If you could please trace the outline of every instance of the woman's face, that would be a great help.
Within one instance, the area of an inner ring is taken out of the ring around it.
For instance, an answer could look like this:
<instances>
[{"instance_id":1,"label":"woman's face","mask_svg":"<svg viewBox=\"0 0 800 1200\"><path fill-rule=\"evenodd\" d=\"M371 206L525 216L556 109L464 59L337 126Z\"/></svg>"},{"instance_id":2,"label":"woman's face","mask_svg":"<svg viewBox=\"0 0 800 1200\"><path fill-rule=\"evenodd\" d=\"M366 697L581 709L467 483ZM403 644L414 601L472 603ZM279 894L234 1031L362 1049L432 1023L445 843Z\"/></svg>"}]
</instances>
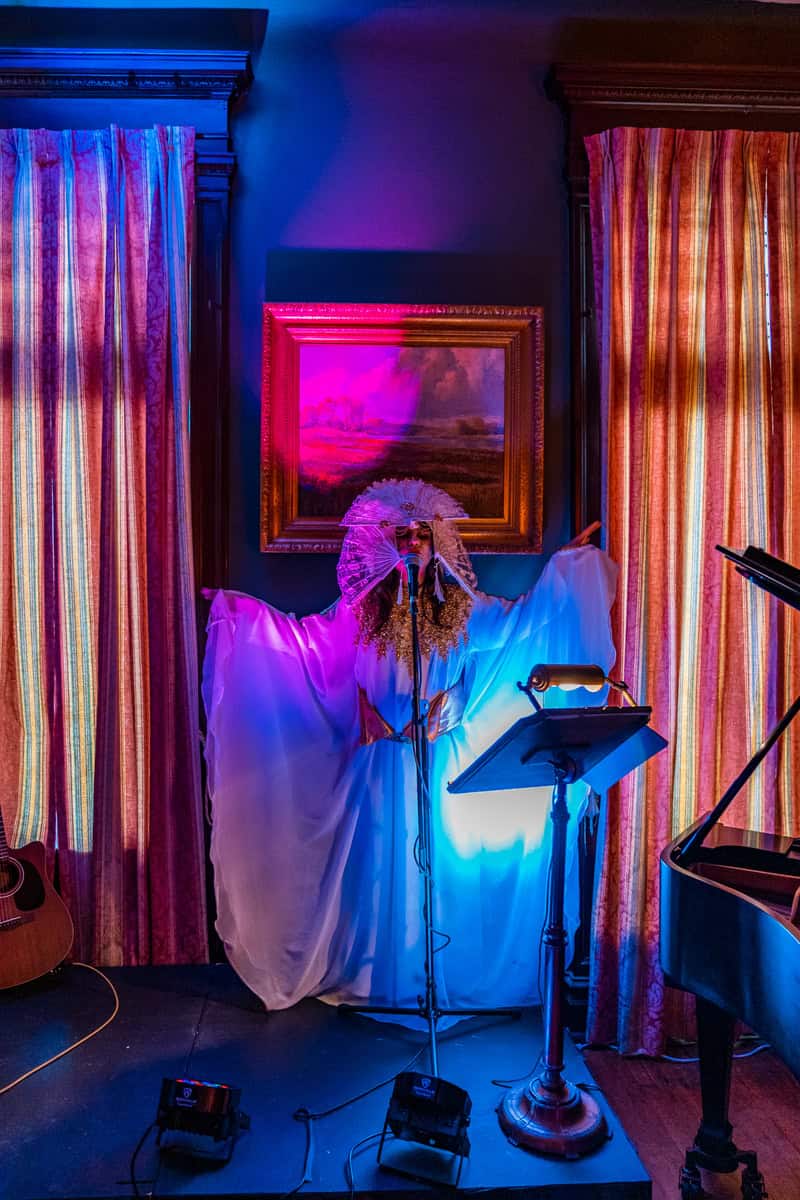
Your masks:
<instances>
[{"instance_id":1,"label":"woman's face","mask_svg":"<svg viewBox=\"0 0 800 1200\"><path fill-rule=\"evenodd\" d=\"M415 554L419 556L420 562L418 575L421 580L431 560L432 554L432 531L429 525L423 523L413 522L407 526L396 528L396 543L400 555Z\"/></svg>"}]
</instances>

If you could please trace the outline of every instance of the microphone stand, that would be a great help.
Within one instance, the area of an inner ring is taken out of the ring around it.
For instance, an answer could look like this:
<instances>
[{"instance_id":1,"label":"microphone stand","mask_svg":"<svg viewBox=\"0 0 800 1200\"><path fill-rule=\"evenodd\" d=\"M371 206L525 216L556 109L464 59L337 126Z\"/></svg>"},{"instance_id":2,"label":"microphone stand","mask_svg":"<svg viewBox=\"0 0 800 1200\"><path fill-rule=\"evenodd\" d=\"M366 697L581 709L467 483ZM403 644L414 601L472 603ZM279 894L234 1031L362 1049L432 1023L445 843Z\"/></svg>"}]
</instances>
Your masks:
<instances>
[{"instance_id":1,"label":"microphone stand","mask_svg":"<svg viewBox=\"0 0 800 1200\"><path fill-rule=\"evenodd\" d=\"M461 1017L483 1015L519 1017L520 1008L495 1007L439 1008L435 972L435 935L433 901L433 832L429 778L428 701L422 695L422 678L418 606L420 557L411 552L402 557L401 562L408 583L412 644L412 732L411 741L415 772L418 829L413 858L423 879L423 900L422 909L425 945L424 971L425 977L425 994L418 996L417 1008L373 1005L339 1005L344 1010L388 1014L418 1016L427 1022L429 1036L429 1057L432 1076L438 1077L437 1023L440 1016L454 1016Z\"/></svg>"},{"instance_id":2,"label":"microphone stand","mask_svg":"<svg viewBox=\"0 0 800 1200\"><path fill-rule=\"evenodd\" d=\"M404 565L407 572L412 640L412 746L415 765L418 823L418 835L415 859L423 878L423 915L425 939L425 994L421 1012L428 1024L430 1069L433 1076L438 1077L437 1019L438 1013L434 960L432 832L428 763L428 701L421 696L421 655L418 624L419 558L414 554L404 556Z\"/></svg>"}]
</instances>

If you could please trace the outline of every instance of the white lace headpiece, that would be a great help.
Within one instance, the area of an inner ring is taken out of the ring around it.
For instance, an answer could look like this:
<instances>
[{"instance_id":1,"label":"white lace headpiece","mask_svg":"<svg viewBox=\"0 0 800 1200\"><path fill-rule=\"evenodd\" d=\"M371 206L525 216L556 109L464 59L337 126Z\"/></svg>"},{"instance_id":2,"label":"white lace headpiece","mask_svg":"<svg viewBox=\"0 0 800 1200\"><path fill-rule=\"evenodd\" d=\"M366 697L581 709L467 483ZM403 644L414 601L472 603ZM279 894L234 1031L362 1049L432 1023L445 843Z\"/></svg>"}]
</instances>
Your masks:
<instances>
[{"instance_id":1,"label":"white lace headpiece","mask_svg":"<svg viewBox=\"0 0 800 1200\"><path fill-rule=\"evenodd\" d=\"M395 531L416 522L429 524L433 533L433 560L473 599L477 583L470 559L455 522L468 516L462 507L442 489L418 479L390 479L374 482L354 501L341 522L347 529L337 569L337 577L341 593L351 608L394 569L403 563L396 544Z\"/></svg>"}]
</instances>

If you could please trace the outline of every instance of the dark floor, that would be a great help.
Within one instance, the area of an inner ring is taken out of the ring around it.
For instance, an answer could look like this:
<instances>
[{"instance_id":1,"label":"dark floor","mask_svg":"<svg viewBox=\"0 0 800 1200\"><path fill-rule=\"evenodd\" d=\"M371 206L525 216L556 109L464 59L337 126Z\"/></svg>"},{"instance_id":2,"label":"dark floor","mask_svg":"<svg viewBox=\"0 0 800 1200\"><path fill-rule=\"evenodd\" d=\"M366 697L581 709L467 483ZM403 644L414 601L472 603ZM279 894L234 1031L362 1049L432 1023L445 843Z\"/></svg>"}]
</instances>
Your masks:
<instances>
[{"instance_id":1,"label":"dark floor","mask_svg":"<svg viewBox=\"0 0 800 1200\"><path fill-rule=\"evenodd\" d=\"M108 970L120 994L120 1014L109 1027L82 1047L0 1096L0 1195L5 1200L102 1200L134 1195L129 1173L132 1151L155 1115L162 1077L187 1076L239 1086L253 1126L241 1136L227 1165L160 1155L151 1132L136 1159L136 1182L141 1196L282 1197L302 1180L306 1140L305 1127L291 1118L295 1109L325 1110L402 1070L425 1042L422 1034L307 1001L286 1012L267 1015L226 966L192 968L136 968ZM494 1110L502 1091L491 1082L528 1074L542 1044L537 1015L529 1012L520 1020L480 1017L457 1025L442 1035L439 1075L467 1089L472 1097L471 1155L462 1172L461 1190L507 1197L509 1192L540 1200L650 1200L649 1178L613 1113L602 1100L613 1137L598 1150L575 1162L535 1156L511 1145L501 1133ZM98 1025L113 1008L110 994L102 979L77 966L29 988L0 994L0 1087ZM314 1124L313 1155L302 1194L326 1199L348 1196L344 1165L353 1146L382 1127L390 1092L389 1086ZM431 1187L378 1169L373 1143L352 1156L358 1196L398 1193L404 1198L432 1195ZM591 1081L580 1055L569 1045L566 1072L576 1083ZM408 1162L413 1146L395 1141L391 1153Z\"/></svg>"},{"instance_id":2,"label":"dark floor","mask_svg":"<svg viewBox=\"0 0 800 1200\"><path fill-rule=\"evenodd\" d=\"M692 1142L700 1117L698 1065L639 1058L623 1058L613 1051L586 1051L586 1062L619 1116L653 1180L653 1200L676 1200L678 1175L686 1147ZM743 1148L756 1150L770 1200L800 1200L800 1083L773 1051L767 1051L734 1061L732 1076L730 1112L736 1143ZM741 1197L740 1177L706 1177L703 1184L710 1197Z\"/></svg>"}]
</instances>

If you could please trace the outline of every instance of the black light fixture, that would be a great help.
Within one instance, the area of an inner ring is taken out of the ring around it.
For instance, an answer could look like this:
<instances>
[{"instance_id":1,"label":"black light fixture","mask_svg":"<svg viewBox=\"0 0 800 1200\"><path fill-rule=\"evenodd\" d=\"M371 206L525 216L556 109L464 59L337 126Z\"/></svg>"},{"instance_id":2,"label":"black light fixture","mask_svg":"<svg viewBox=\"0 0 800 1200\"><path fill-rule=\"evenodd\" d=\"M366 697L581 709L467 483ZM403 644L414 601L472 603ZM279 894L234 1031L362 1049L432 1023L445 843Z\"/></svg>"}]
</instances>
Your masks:
<instances>
[{"instance_id":1,"label":"black light fixture","mask_svg":"<svg viewBox=\"0 0 800 1200\"><path fill-rule=\"evenodd\" d=\"M458 1185L464 1160L470 1154L470 1142L467 1134L472 1104L468 1093L460 1087L435 1076L411 1072L402 1072L396 1077L383 1128L377 1158L378 1164L384 1169L413 1177ZM389 1132L397 1139L451 1154L456 1168L455 1179L443 1180L441 1170L426 1171L423 1157L415 1156L413 1164L397 1158L388 1163L384 1157L385 1141Z\"/></svg>"},{"instance_id":2,"label":"black light fixture","mask_svg":"<svg viewBox=\"0 0 800 1200\"><path fill-rule=\"evenodd\" d=\"M159 1130L157 1142L160 1148L180 1150L185 1153L229 1161L239 1132L250 1127L250 1117L239 1109L241 1090L230 1085L185 1078L163 1078L155 1124ZM175 1138L165 1142L161 1139L166 1131L188 1136Z\"/></svg>"}]
</instances>

